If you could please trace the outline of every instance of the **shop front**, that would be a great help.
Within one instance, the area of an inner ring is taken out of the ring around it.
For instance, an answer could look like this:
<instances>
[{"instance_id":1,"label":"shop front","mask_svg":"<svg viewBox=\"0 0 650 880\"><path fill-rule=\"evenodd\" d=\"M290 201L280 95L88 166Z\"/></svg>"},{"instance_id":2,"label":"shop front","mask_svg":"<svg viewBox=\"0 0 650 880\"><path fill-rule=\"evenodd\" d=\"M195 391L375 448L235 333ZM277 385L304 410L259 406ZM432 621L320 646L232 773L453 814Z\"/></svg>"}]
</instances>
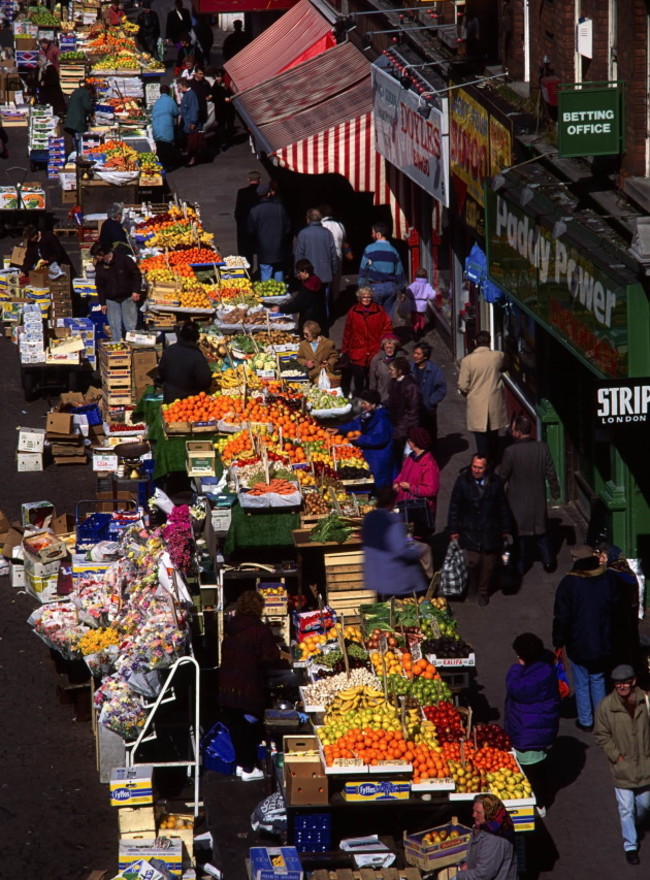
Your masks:
<instances>
[{"instance_id":1,"label":"shop front","mask_svg":"<svg viewBox=\"0 0 650 880\"><path fill-rule=\"evenodd\" d=\"M605 379L617 384L650 375L650 311L648 294L639 279L636 264L621 247L557 212L559 208L510 172L507 186L486 186L485 221L489 278L501 287L508 299L495 309L495 325L510 356L510 383L523 408L534 411L552 452L567 502L573 502L589 524L587 536L592 541L602 537L622 547L628 557L647 557L650 531L650 494L639 434L644 422L635 423L637 432L597 422L597 388Z\"/></svg>"}]
</instances>

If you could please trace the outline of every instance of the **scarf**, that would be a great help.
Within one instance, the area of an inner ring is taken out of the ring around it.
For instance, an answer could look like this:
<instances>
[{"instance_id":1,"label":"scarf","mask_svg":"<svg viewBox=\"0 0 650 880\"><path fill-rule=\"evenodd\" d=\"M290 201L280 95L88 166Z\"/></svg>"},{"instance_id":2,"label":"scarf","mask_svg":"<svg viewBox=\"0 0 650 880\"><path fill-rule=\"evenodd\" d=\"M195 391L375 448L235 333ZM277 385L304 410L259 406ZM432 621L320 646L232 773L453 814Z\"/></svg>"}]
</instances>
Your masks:
<instances>
[{"instance_id":1,"label":"scarf","mask_svg":"<svg viewBox=\"0 0 650 880\"><path fill-rule=\"evenodd\" d=\"M505 807L501 807L492 819L478 826L476 830L481 830L499 837L506 838L514 847L515 841L515 835L513 822Z\"/></svg>"}]
</instances>

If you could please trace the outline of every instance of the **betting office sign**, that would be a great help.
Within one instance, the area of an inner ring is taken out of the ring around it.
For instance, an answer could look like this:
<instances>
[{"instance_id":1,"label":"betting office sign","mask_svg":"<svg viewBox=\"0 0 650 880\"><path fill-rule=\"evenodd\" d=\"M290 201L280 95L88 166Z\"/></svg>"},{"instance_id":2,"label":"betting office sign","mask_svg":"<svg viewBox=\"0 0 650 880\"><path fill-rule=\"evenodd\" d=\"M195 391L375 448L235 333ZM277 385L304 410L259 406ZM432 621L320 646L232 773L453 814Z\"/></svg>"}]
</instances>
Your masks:
<instances>
[{"instance_id":1,"label":"betting office sign","mask_svg":"<svg viewBox=\"0 0 650 880\"><path fill-rule=\"evenodd\" d=\"M615 85L589 83L560 85L558 93L558 147L560 157L577 157L620 154L623 150L623 138L621 90Z\"/></svg>"},{"instance_id":2,"label":"betting office sign","mask_svg":"<svg viewBox=\"0 0 650 880\"><path fill-rule=\"evenodd\" d=\"M599 427L616 428L623 426L646 425L650 422L650 378L601 383L596 388L596 422Z\"/></svg>"}]
</instances>

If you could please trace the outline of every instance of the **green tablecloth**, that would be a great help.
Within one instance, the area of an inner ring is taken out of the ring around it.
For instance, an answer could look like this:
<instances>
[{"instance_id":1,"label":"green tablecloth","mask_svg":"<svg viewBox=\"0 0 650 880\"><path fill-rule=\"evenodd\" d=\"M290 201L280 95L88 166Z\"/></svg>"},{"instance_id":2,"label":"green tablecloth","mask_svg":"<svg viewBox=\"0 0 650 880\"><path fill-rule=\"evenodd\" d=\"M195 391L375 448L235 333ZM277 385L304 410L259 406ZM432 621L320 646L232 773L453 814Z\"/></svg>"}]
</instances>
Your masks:
<instances>
[{"instance_id":1,"label":"green tablecloth","mask_svg":"<svg viewBox=\"0 0 650 880\"><path fill-rule=\"evenodd\" d=\"M153 476L154 480L163 477L173 471L186 471L186 440L207 440L212 442L218 437L217 433L212 434L180 435L176 437L165 437L162 422L162 395L153 395L149 390L139 401L134 412L134 418L142 418L148 426L148 438L155 444L154 451L155 466ZM220 477L223 471L223 465L217 453L216 460L216 476Z\"/></svg>"},{"instance_id":2,"label":"green tablecloth","mask_svg":"<svg viewBox=\"0 0 650 880\"><path fill-rule=\"evenodd\" d=\"M284 546L293 546L292 531L299 528L299 514L278 512L268 513L257 512L248 514L237 504L232 509L232 519L224 547L224 555L228 555L239 549L249 547Z\"/></svg>"}]
</instances>

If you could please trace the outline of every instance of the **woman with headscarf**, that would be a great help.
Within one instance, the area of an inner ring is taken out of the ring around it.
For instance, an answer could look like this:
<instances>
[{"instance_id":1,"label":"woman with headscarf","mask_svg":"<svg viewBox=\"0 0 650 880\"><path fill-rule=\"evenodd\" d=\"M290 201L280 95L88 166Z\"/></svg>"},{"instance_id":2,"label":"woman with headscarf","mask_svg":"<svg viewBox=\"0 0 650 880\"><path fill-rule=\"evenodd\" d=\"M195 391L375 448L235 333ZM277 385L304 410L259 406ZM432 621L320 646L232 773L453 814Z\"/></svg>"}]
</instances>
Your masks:
<instances>
[{"instance_id":1,"label":"woman with headscarf","mask_svg":"<svg viewBox=\"0 0 650 880\"><path fill-rule=\"evenodd\" d=\"M518 875L515 848L515 834L512 820L502 802L497 796L490 794L480 794L475 797L472 812L474 826L467 856L454 880L517 880Z\"/></svg>"},{"instance_id":2,"label":"woman with headscarf","mask_svg":"<svg viewBox=\"0 0 650 880\"><path fill-rule=\"evenodd\" d=\"M439 468L430 450L431 438L427 430L421 427L414 427L409 432L407 438L411 452L404 460L400 471L394 482L394 487L397 492L397 503L404 514L407 522L412 522L414 526L414 536L426 539L435 529L436 501L440 483Z\"/></svg>"},{"instance_id":3,"label":"woman with headscarf","mask_svg":"<svg viewBox=\"0 0 650 880\"><path fill-rule=\"evenodd\" d=\"M374 301L373 293L370 287L360 287L356 294L358 302L349 311L346 318L342 342L342 354L347 358L347 365L344 374L343 388L345 395L349 397L350 387L354 380L354 393L358 396L366 386L370 362L379 349L382 337L393 330L391 321L385 309Z\"/></svg>"}]
</instances>

